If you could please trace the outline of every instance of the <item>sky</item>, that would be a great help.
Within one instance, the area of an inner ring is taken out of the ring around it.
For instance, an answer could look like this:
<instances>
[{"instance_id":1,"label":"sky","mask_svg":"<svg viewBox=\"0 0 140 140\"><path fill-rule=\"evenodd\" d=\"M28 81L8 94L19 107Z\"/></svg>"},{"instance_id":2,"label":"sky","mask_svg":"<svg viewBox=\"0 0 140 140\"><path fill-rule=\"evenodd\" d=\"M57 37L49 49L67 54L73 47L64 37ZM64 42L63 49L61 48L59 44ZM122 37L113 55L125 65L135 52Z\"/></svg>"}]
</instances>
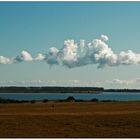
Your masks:
<instances>
[{"instance_id":1,"label":"sky","mask_svg":"<svg viewBox=\"0 0 140 140\"><path fill-rule=\"evenodd\" d=\"M13 85L20 86L55 86L101 86L107 88L140 88L140 34L140 2L0 2L0 86L9 86Z\"/></svg>"}]
</instances>

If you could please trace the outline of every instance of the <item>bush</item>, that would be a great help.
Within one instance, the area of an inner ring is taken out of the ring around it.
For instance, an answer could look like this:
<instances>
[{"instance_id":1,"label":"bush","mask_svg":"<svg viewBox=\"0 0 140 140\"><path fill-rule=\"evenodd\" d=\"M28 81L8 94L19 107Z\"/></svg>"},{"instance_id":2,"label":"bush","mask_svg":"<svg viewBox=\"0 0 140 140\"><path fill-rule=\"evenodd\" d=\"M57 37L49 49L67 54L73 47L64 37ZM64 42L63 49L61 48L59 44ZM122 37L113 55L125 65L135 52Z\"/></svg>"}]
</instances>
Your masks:
<instances>
[{"instance_id":1,"label":"bush","mask_svg":"<svg viewBox=\"0 0 140 140\"><path fill-rule=\"evenodd\" d=\"M30 103L32 103L32 104L36 102L35 100L31 100Z\"/></svg>"},{"instance_id":2,"label":"bush","mask_svg":"<svg viewBox=\"0 0 140 140\"><path fill-rule=\"evenodd\" d=\"M4 99L0 98L0 103L26 103L30 101L25 100L21 100L9 99Z\"/></svg>"},{"instance_id":3,"label":"bush","mask_svg":"<svg viewBox=\"0 0 140 140\"><path fill-rule=\"evenodd\" d=\"M44 99L43 102L44 103L48 102L48 99Z\"/></svg>"},{"instance_id":4,"label":"bush","mask_svg":"<svg viewBox=\"0 0 140 140\"><path fill-rule=\"evenodd\" d=\"M20 103L28 103L30 101L26 100L21 100Z\"/></svg>"},{"instance_id":5,"label":"bush","mask_svg":"<svg viewBox=\"0 0 140 140\"><path fill-rule=\"evenodd\" d=\"M98 102L98 99L94 98L90 100L93 102Z\"/></svg>"},{"instance_id":6,"label":"bush","mask_svg":"<svg viewBox=\"0 0 140 140\"><path fill-rule=\"evenodd\" d=\"M69 96L66 100L67 101L75 101L75 98L73 96Z\"/></svg>"},{"instance_id":7,"label":"bush","mask_svg":"<svg viewBox=\"0 0 140 140\"><path fill-rule=\"evenodd\" d=\"M101 100L101 102L116 102L116 100Z\"/></svg>"},{"instance_id":8,"label":"bush","mask_svg":"<svg viewBox=\"0 0 140 140\"><path fill-rule=\"evenodd\" d=\"M60 102L64 102L66 100L60 99L56 101Z\"/></svg>"},{"instance_id":9,"label":"bush","mask_svg":"<svg viewBox=\"0 0 140 140\"><path fill-rule=\"evenodd\" d=\"M84 100L82 99L78 99L80 100L76 100L76 102L84 102Z\"/></svg>"}]
</instances>

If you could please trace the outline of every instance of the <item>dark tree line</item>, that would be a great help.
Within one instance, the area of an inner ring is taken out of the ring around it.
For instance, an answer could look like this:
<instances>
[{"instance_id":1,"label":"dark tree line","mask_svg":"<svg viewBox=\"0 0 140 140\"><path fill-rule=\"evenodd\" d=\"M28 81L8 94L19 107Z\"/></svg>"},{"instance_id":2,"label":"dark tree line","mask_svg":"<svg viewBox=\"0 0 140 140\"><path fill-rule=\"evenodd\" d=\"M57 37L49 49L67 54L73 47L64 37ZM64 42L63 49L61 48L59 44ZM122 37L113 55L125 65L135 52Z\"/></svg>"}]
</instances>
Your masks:
<instances>
[{"instance_id":1,"label":"dark tree line","mask_svg":"<svg viewBox=\"0 0 140 140\"><path fill-rule=\"evenodd\" d=\"M0 87L0 92L3 93L13 93L11 92L18 93L90 93L101 92L105 89L101 87Z\"/></svg>"}]
</instances>

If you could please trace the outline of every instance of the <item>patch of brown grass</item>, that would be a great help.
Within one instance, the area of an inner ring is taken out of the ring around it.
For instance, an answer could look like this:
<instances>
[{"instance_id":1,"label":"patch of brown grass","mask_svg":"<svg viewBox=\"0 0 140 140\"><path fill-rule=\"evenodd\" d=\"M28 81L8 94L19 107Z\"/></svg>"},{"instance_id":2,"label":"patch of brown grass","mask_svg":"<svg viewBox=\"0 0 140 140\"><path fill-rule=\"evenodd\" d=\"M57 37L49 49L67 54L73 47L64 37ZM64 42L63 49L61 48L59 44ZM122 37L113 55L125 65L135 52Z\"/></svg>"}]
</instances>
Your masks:
<instances>
[{"instance_id":1,"label":"patch of brown grass","mask_svg":"<svg viewBox=\"0 0 140 140\"><path fill-rule=\"evenodd\" d=\"M41 138L39 137L49 138L99 138L97 137L104 138L111 138L109 137L116 138L120 137L123 138L132 138L140 137L140 102L108 102L103 103L99 102L58 102L49 102L45 103L38 103L32 104L28 103L18 104L0 104L0 137L5 138L9 137L10 138Z\"/></svg>"}]
</instances>

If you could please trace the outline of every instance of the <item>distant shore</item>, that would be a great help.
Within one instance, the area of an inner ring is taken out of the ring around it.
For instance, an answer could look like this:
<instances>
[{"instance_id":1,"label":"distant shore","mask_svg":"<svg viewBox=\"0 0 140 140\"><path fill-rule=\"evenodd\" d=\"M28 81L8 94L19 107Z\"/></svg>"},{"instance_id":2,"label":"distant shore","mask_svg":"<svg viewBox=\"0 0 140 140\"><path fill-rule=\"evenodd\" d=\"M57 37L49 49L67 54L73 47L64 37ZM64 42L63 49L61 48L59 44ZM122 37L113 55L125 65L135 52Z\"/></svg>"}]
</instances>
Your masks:
<instances>
[{"instance_id":1,"label":"distant shore","mask_svg":"<svg viewBox=\"0 0 140 140\"><path fill-rule=\"evenodd\" d=\"M21 87L15 86L11 86L9 87L0 87L0 93L88 93L99 94L103 92L140 92L140 89L105 89L102 87L58 87L54 86L38 87Z\"/></svg>"},{"instance_id":2,"label":"distant shore","mask_svg":"<svg viewBox=\"0 0 140 140\"><path fill-rule=\"evenodd\" d=\"M0 87L0 93L100 93L104 91L104 88L100 87L58 87L52 86L48 87L50 86L42 87L20 87L12 86L10 87Z\"/></svg>"}]
</instances>

